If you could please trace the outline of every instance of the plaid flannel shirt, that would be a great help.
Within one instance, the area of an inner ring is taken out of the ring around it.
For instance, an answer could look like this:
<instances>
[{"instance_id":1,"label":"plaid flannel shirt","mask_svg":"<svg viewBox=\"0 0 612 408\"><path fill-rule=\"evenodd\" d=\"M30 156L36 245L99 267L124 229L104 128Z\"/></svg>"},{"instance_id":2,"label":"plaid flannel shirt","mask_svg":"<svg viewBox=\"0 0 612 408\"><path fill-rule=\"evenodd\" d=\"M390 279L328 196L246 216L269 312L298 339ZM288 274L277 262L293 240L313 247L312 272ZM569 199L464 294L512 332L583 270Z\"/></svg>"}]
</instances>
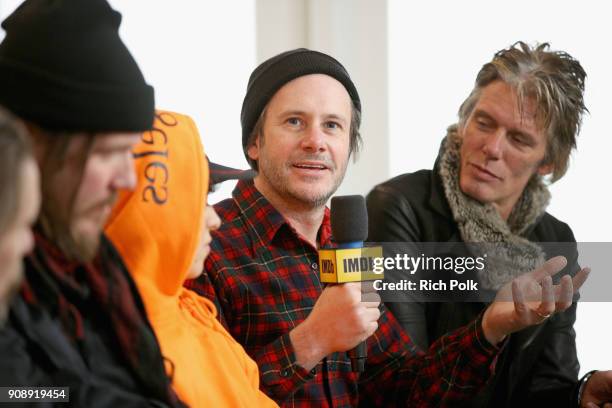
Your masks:
<instances>
[{"instance_id":1,"label":"plaid flannel shirt","mask_svg":"<svg viewBox=\"0 0 612 408\"><path fill-rule=\"evenodd\" d=\"M232 198L218 203L215 208L224 223L213 235L210 254L205 264L206 272L198 280L189 282L188 286L213 300L219 308L221 321L259 366L262 390L283 406L299 407L408 406L421 407L448 406L474 396L491 376L498 349L487 342L482 331L480 319L441 338L431 346L427 353L419 351L390 312L383 310L377 331L367 341L368 355L365 372L358 374L351 371L350 360L344 352L333 353L325 358L313 369L308 371L296 364L295 354L288 333L308 316L323 288L319 279L317 250L299 236L278 211L260 194L251 181L239 181ZM318 236L319 247L332 245L329 212L327 208Z\"/></svg>"}]
</instances>

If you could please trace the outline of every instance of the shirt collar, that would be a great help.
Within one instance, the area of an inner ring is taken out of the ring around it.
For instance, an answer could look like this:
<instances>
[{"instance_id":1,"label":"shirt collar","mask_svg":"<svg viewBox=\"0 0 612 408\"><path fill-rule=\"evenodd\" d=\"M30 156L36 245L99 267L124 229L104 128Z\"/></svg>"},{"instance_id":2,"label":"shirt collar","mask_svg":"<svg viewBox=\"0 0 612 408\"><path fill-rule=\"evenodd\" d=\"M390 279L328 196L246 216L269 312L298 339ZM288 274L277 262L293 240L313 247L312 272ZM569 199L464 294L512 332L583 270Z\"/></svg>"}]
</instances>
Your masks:
<instances>
[{"instance_id":1,"label":"shirt collar","mask_svg":"<svg viewBox=\"0 0 612 408\"><path fill-rule=\"evenodd\" d=\"M239 180L233 192L233 198L244 217L256 233L260 240L262 245L267 246L273 241L279 231L284 227L290 229L297 239L299 239L297 232L274 206L257 190L252 180ZM332 245L330 215L329 208L326 207L323 220L318 233L318 243L320 248Z\"/></svg>"}]
</instances>

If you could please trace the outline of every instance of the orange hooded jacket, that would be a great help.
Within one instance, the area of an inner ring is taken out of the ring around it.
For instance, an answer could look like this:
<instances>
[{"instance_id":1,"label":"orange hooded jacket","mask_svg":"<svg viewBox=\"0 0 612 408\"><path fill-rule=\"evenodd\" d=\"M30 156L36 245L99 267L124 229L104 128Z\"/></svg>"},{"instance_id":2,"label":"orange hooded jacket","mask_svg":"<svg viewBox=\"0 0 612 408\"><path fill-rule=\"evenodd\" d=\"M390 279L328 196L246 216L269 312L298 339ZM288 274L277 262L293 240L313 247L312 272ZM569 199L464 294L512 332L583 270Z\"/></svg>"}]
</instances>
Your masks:
<instances>
[{"instance_id":1,"label":"orange hooded jacket","mask_svg":"<svg viewBox=\"0 0 612 408\"><path fill-rule=\"evenodd\" d=\"M174 388L183 401L192 407L229 407L278 406L259 389L259 375L257 365L216 319L216 307L209 301L182 286L198 247L208 189L208 167L197 128L188 116L165 111L157 111L153 130L142 135L142 140L134 149L138 182L135 190L121 194L107 225L105 232L118 250L134 279L142 296L148 316L157 336L164 357L172 362L166 366Z\"/></svg>"}]
</instances>

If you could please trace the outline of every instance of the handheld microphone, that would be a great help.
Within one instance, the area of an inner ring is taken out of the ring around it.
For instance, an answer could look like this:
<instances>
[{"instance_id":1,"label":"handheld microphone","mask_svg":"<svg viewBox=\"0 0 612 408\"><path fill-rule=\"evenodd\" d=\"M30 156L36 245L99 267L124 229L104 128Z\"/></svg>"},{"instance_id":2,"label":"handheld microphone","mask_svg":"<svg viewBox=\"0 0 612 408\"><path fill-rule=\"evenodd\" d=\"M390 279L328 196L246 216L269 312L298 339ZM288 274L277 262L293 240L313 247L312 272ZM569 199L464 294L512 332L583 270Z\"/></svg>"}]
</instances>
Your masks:
<instances>
[{"instance_id":1,"label":"handheld microphone","mask_svg":"<svg viewBox=\"0 0 612 408\"><path fill-rule=\"evenodd\" d=\"M385 278L381 273L375 273L373 265L374 258L382 257L382 247L364 247L363 243L368 234L368 221L366 205L364 197L360 195L334 196L331 201L330 216L333 237L338 247L334 249L319 249L319 268L322 283L335 283L358 282L376 280ZM351 362L352 370L356 372L364 371L367 354L366 342L364 341L348 352Z\"/></svg>"}]
</instances>

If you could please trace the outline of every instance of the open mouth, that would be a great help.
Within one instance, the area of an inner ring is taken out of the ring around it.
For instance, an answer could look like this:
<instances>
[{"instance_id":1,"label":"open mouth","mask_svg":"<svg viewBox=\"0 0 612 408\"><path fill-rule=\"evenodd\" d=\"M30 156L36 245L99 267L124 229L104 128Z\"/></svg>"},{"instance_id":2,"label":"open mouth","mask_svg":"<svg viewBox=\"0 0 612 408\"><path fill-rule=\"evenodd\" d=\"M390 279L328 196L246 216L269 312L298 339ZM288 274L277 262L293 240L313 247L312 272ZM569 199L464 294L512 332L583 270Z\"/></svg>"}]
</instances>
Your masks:
<instances>
[{"instance_id":1,"label":"open mouth","mask_svg":"<svg viewBox=\"0 0 612 408\"><path fill-rule=\"evenodd\" d=\"M328 170L328 167L323 164L319 163L307 163L301 162L303 163L297 163L293 164L293 167L300 169L306 170L319 171Z\"/></svg>"}]
</instances>

